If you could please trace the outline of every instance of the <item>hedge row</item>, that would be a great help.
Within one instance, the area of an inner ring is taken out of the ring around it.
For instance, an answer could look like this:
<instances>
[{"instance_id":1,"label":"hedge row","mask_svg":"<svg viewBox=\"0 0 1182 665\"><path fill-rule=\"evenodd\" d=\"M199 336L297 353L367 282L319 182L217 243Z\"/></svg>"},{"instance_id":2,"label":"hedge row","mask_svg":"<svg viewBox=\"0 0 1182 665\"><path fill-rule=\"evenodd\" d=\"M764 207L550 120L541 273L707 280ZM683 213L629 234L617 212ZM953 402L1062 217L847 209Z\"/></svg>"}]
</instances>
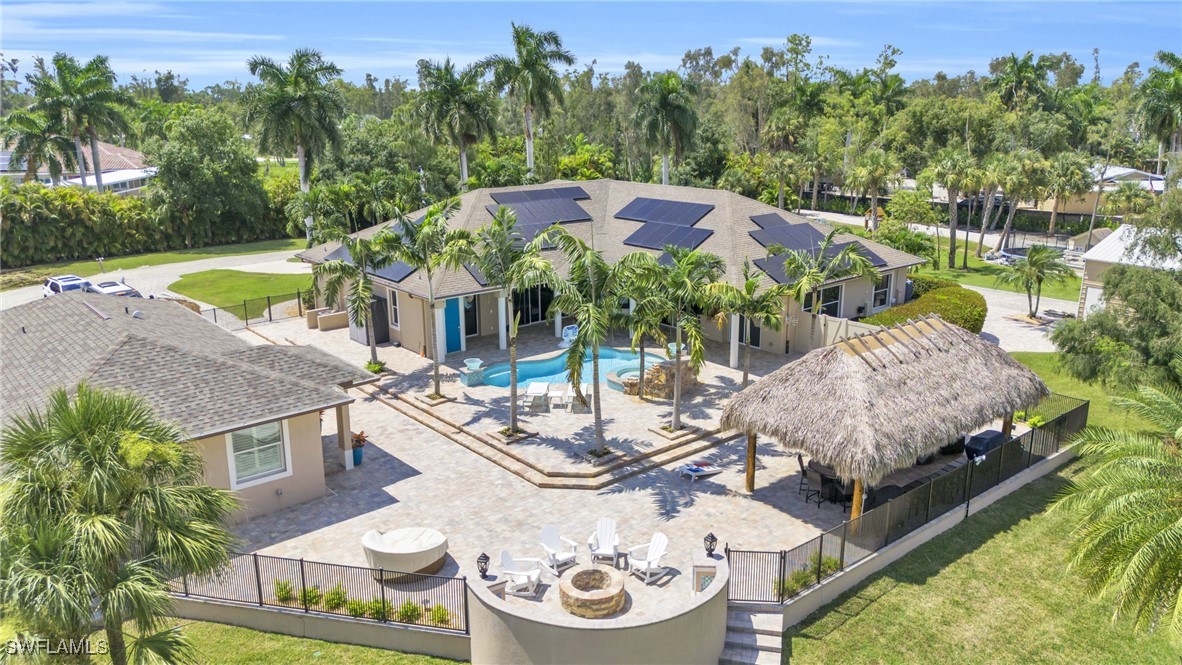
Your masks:
<instances>
[{"instance_id":1,"label":"hedge row","mask_svg":"<svg viewBox=\"0 0 1182 665\"><path fill-rule=\"evenodd\" d=\"M939 289L959 286L959 283L954 280L919 273L915 273L908 276L912 283L912 295L913 299L917 299L934 290Z\"/></svg>"},{"instance_id":2,"label":"hedge row","mask_svg":"<svg viewBox=\"0 0 1182 665\"><path fill-rule=\"evenodd\" d=\"M899 324L931 314L937 314L945 321L959 326L973 333L981 333L987 313L987 305L983 295L956 285L930 290L917 299L861 320L864 323L875 325L890 326Z\"/></svg>"}]
</instances>

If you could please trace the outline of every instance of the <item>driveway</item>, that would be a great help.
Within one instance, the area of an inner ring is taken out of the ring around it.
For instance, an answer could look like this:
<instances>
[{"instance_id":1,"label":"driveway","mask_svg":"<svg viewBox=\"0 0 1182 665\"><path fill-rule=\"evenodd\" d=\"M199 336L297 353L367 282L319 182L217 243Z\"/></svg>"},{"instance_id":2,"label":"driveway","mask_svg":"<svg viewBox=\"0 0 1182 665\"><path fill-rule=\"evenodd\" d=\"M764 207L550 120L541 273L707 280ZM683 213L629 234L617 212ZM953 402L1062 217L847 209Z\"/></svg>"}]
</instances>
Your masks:
<instances>
[{"instance_id":1,"label":"driveway","mask_svg":"<svg viewBox=\"0 0 1182 665\"><path fill-rule=\"evenodd\" d=\"M88 277L91 281L117 280L122 279L145 295L172 295L166 289L183 275L213 269L232 269L247 272L300 273L311 273L311 265L302 263L287 263L286 259L293 257L298 249L273 252L239 255L221 256L193 261L166 264L121 270L115 270ZM12 307L42 298L42 285L35 285L10 290L0 293L0 309ZM212 307L206 303L198 303L203 307Z\"/></svg>"},{"instance_id":2,"label":"driveway","mask_svg":"<svg viewBox=\"0 0 1182 665\"><path fill-rule=\"evenodd\" d=\"M984 296L988 307L988 312L981 336L996 343L1008 352L1019 351L1052 352L1056 350L1048 335L1063 315L1076 313L1078 302L1046 298L1042 298L1039 312L1040 316L1053 319L1052 323L1041 326L1035 326L1009 317L1024 316L1028 311L1027 298L1024 292L1015 292L965 285L969 289L979 292Z\"/></svg>"}]
</instances>

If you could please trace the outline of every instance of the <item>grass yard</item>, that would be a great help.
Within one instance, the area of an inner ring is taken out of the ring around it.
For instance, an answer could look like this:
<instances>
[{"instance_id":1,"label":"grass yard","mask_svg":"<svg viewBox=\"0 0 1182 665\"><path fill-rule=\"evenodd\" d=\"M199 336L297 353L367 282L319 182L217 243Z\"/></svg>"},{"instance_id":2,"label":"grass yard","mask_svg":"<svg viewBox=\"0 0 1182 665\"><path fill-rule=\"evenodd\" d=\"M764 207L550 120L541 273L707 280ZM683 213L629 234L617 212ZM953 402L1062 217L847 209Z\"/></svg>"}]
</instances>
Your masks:
<instances>
[{"instance_id":1,"label":"grass yard","mask_svg":"<svg viewBox=\"0 0 1182 665\"><path fill-rule=\"evenodd\" d=\"M307 291L311 286L311 276L304 274L280 274L247 272L225 269L216 269L183 275L181 279L169 285L168 290L225 309L242 319L243 302L247 300L245 314L253 319L266 311L266 296L289 296L294 300L296 291Z\"/></svg>"},{"instance_id":2,"label":"grass yard","mask_svg":"<svg viewBox=\"0 0 1182 665\"><path fill-rule=\"evenodd\" d=\"M1111 602L1088 597L1083 583L1065 570L1066 540L1073 525L1072 515L1045 512L1067 483L1084 468L1078 461L1013 493L944 534L923 545L837 599L834 603L785 633L784 652L796 664L847 662L870 663L952 662L965 663L1177 663L1180 651L1163 634L1134 635L1127 623L1110 623ZM1053 353L1017 353L1013 356L1041 375L1053 391L1090 400L1089 424L1136 428L1141 421L1109 406L1104 388L1081 383L1057 369Z\"/></svg>"},{"instance_id":3,"label":"grass yard","mask_svg":"<svg viewBox=\"0 0 1182 665\"><path fill-rule=\"evenodd\" d=\"M1013 290L996 285L997 278L1007 267L976 258L975 254L977 242L969 242L968 270L943 268L933 271L929 265L922 268L920 273L954 280L966 285L1007 290ZM1072 301L1078 301L1081 285L1080 276L1073 276L1062 284L1045 284L1041 295L1045 298L1051 298ZM946 234L941 236L939 241L941 265L946 266L948 242ZM963 237L958 237L957 252L957 265L959 266L963 257Z\"/></svg>"},{"instance_id":4,"label":"grass yard","mask_svg":"<svg viewBox=\"0 0 1182 665\"><path fill-rule=\"evenodd\" d=\"M283 239L268 241L187 249L111 258L104 261L104 270L109 271L192 261L224 256L242 255L280 251L297 251L306 248L306 241L301 239ZM0 290L39 283L48 275L73 274L84 277L100 274L99 264L94 260L36 265L6 273L0 277Z\"/></svg>"}]
</instances>

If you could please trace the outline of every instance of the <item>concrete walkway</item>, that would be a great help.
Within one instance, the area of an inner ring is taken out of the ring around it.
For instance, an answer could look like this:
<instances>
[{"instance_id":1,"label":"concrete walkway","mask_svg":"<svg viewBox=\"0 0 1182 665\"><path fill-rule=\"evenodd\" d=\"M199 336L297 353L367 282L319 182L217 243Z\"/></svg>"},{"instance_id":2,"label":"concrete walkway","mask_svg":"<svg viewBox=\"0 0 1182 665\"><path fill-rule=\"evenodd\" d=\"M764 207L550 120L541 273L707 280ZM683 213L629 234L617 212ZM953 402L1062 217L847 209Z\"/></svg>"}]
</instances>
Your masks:
<instances>
[{"instance_id":1,"label":"concrete walkway","mask_svg":"<svg viewBox=\"0 0 1182 665\"><path fill-rule=\"evenodd\" d=\"M1056 348L1049 338L1049 334L1064 315L1073 315L1077 310L1078 302L1046 298L1041 299L1039 313L1040 317L1051 318L1053 322L1039 327L1011 317L1022 317L1028 313L1027 294L1008 291L965 285L969 289L979 292L985 297L989 309L981 336L994 342L1007 351L1055 352Z\"/></svg>"},{"instance_id":2,"label":"concrete walkway","mask_svg":"<svg viewBox=\"0 0 1182 665\"><path fill-rule=\"evenodd\" d=\"M274 252L220 256L207 259L142 267L123 270L114 270L87 277L91 282L123 279L145 296L152 295L160 296L171 295L166 289L183 275L214 269L232 269L250 272L269 272L291 274L310 272L310 266L303 263L289 263L285 260L292 257L300 250L286 250ZM42 285L38 285L14 289L0 293L0 310L36 300L42 297ZM212 307L206 303L198 303L203 307Z\"/></svg>"}]
</instances>

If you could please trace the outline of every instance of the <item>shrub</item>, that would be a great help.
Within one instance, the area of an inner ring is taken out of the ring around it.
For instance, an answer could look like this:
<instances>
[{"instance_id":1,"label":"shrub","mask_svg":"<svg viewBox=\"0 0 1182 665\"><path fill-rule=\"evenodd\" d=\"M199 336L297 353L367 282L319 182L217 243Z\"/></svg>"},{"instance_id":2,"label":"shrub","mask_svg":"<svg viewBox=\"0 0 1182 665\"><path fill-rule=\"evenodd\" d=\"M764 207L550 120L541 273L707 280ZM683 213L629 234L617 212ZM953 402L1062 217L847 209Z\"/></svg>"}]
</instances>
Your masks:
<instances>
[{"instance_id":1,"label":"shrub","mask_svg":"<svg viewBox=\"0 0 1182 665\"><path fill-rule=\"evenodd\" d=\"M433 624L439 626L447 626L452 624L451 612L443 605L437 604L432 607L430 613L430 619Z\"/></svg>"},{"instance_id":2,"label":"shrub","mask_svg":"<svg viewBox=\"0 0 1182 665\"><path fill-rule=\"evenodd\" d=\"M369 617L379 621L389 621L393 610L391 603L388 601L384 601L378 598L375 598L368 603L367 613Z\"/></svg>"},{"instance_id":3,"label":"shrub","mask_svg":"<svg viewBox=\"0 0 1182 665\"><path fill-rule=\"evenodd\" d=\"M817 582L818 560L820 563L822 579L841 571L841 563L839 559L827 556L822 558L818 552L810 556L807 567L793 571L785 579L776 579L774 583L778 592L782 594L784 598L790 598Z\"/></svg>"},{"instance_id":4,"label":"shrub","mask_svg":"<svg viewBox=\"0 0 1182 665\"><path fill-rule=\"evenodd\" d=\"M274 591L276 600L280 603L284 604L288 604L294 601L296 597L293 584L289 581L276 579L274 583Z\"/></svg>"},{"instance_id":5,"label":"shrub","mask_svg":"<svg viewBox=\"0 0 1182 665\"><path fill-rule=\"evenodd\" d=\"M1035 415L1030 417L1027 423L1031 428L1038 428L1046 424L1045 419L1040 415Z\"/></svg>"},{"instance_id":6,"label":"shrub","mask_svg":"<svg viewBox=\"0 0 1182 665\"><path fill-rule=\"evenodd\" d=\"M379 374L385 370L386 363L380 360L376 362L370 361L365 362L365 369L369 372L375 374Z\"/></svg>"},{"instance_id":7,"label":"shrub","mask_svg":"<svg viewBox=\"0 0 1182 665\"><path fill-rule=\"evenodd\" d=\"M348 601L347 593L341 583L339 583L323 595L323 604L325 609L331 611L335 611L345 606Z\"/></svg>"},{"instance_id":8,"label":"shrub","mask_svg":"<svg viewBox=\"0 0 1182 665\"><path fill-rule=\"evenodd\" d=\"M914 274L909 277L912 281L913 287L913 298L917 299L934 290L959 286L957 282L953 280L928 275L918 274Z\"/></svg>"},{"instance_id":9,"label":"shrub","mask_svg":"<svg viewBox=\"0 0 1182 665\"><path fill-rule=\"evenodd\" d=\"M874 325L890 326L906 322L911 319L917 319L930 314L937 314L945 321L959 326L978 335L983 327L987 312L987 307L984 297L978 293L959 286L936 289L913 301L894 307L875 315L862 319L863 323Z\"/></svg>"},{"instance_id":10,"label":"shrub","mask_svg":"<svg viewBox=\"0 0 1182 665\"><path fill-rule=\"evenodd\" d=\"M345 605L347 614L354 618L361 618L367 616L369 609L369 603L359 600L347 600Z\"/></svg>"},{"instance_id":11,"label":"shrub","mask_svg":"<svg viewBox=\"0 0 1182 665\"><path fill-rule=\"evenodd\" d=\"M423 616L423 609L421 605L411 600L407 600L397 609L397 621L405 623L415 623Z\"/></svg>"},{"instance_id":12,"label":"shrub","mask_svg":"<svg viewBox=\"0 0 1182 665\"><path fill-rule=\"evenodd\" d=\"M302 590L299 594L299 603L308 607L314 607L319 605L323 596L318 587L314 586Z\"/></svg>"}]
</instances>

